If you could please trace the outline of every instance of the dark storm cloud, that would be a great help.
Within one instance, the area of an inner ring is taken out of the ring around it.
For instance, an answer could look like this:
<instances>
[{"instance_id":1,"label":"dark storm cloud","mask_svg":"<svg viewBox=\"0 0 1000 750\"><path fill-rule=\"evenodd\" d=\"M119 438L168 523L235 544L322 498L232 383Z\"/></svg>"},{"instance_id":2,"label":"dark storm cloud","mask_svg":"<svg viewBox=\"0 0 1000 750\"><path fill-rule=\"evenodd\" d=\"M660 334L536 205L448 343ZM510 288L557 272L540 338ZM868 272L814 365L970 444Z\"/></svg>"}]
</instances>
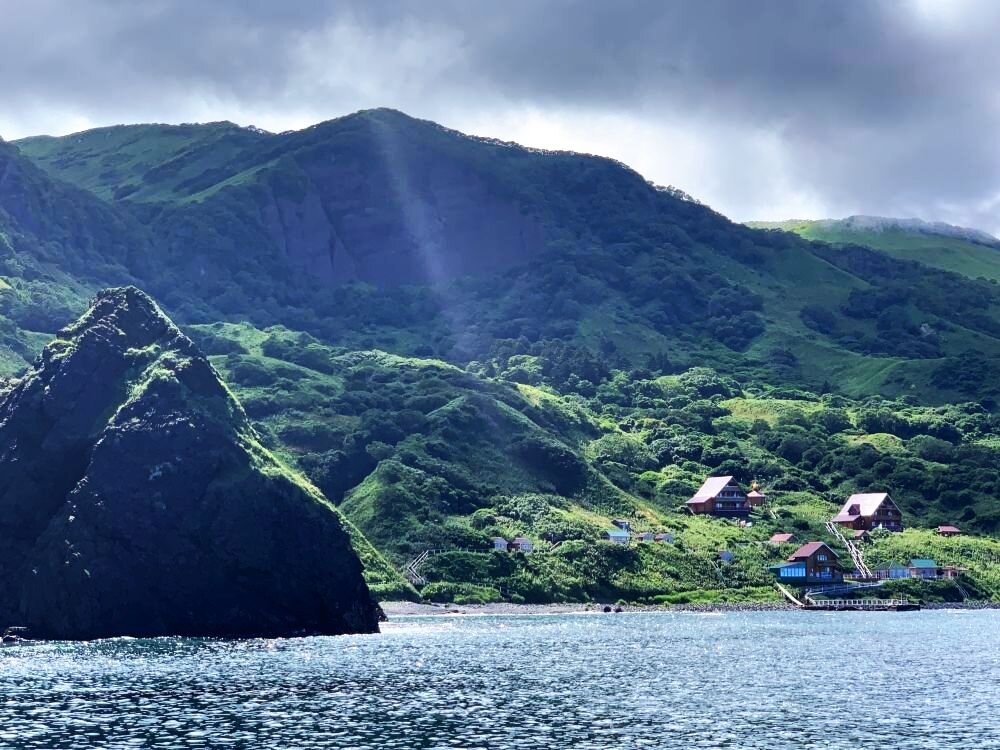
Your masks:
<instances>
[{"instance_id":1,"label":"dark storm cloud","mask_svg":"<svg viewBox=\"0 0 1000 750\"><path fill-rule=\"evenodd\" d=\"M389 105L454 124L528 107L566 121L602 113L632 119L651 132L664 122L664 136L684 131L717 156L707 168L731 171L734 186L761 185L758 196L702 195L739 217L797 203L795 193L809 194L820 210L917 214L1000 230L1000 55L995 37L1000 29L1000 3L985 0L862 2L700 0L689 2L538 0L505 2L352 0L348 2L127 0L0 0L4 44L0 48L1 126L22 136L35 124L59 129L59 117L96 123L204 118L206 112L280 123L284 112L323 119L364 106ZM682 183L684 175L654 174L654 180ZM711 184L726 185L722 173Z\"/></svg>"}]
</instances>

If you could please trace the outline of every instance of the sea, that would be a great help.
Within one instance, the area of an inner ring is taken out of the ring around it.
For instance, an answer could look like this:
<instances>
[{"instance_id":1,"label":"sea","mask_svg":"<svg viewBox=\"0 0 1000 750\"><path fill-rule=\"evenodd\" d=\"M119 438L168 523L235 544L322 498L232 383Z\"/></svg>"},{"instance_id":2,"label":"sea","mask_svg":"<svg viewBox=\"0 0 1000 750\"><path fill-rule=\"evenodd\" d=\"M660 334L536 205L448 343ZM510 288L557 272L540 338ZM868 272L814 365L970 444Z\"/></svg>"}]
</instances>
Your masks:
<instances>
[{"instance_id":1,"label":"sea","mask_svg":"<svg viewBox=\"0 0 1000 750\"><path fill-rule=\"evenodd\" d=\"M941 610L916 612L775 612L574 614L398 617L385 624L380 635L267 640L114 639L84 643L41 643L0 649L0 748L247 748L466 749L753 748L780 749L887 748L986 750L1000 747L1000 611Z\"/></svg>"}]
</instances>

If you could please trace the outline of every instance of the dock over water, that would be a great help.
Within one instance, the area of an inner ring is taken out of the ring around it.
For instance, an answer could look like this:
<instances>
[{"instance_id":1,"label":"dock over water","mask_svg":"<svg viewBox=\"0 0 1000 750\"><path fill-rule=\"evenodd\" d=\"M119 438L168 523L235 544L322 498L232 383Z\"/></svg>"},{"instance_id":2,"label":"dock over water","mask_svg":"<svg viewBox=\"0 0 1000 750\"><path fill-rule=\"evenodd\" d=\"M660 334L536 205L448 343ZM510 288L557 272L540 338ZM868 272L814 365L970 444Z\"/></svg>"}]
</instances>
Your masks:
<instances>
[{"instance_id":1,"label":"dock over water","mask_svg":"<svg viewBox=\"0 0 1000 750\"><path fill-rule=\"evenodd\" d=\"M830 599L828 600L811 600L801 607L806 610L833 611L917 611L921 609L921 605L905 599Z\"/></svg>"}]
</instances>

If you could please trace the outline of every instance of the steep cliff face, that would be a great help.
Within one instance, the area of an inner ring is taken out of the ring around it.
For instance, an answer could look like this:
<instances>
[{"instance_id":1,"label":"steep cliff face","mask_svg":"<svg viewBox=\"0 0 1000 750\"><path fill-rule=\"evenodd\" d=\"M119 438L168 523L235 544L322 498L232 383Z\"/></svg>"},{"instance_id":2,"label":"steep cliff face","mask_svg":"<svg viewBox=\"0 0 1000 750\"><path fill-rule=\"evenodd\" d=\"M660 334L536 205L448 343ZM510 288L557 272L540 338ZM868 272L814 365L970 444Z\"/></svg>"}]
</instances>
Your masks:
<instances>
[{"instance_id":1,"label":"steep cliff face","mask_svg":"<svg viewBox=\"0 0 1000 750\"><path fill-rule=\"evenodd\" d=\"M188 267L188 278L211 277L215 266L267 267L329 285L358 280L379 286L426 284L505 270L540 255L549 239L535 201L529 200L489 162L471 161L467 155L490 149L501 152L501 163L519 155L390 111L376 110L325 123L303 131L265 138L233 157L235 172L209 189L187 194L179 184L159 200L129 205L149 219L155 235L164 239L170 256ZM197 242L202 250L192 259L191 242Z\"/></svg>"},{"instance_id":2,"label":"steep cliff face","mask_svg":"<svg viewBox=\"0 0 1000 750\"><path fill-rule=\"evenodd\" d=\"M384 286L433 283L457 277L500 271L526 261L543 251L545 235L537 218L523 213L517 201L494 194L484 178L450 164L419 164L420 155L399 149L392 154L376 153L374 169L358 162L341 163L312 155L298 170L303 181L301 192L289 193L278 183L286 177L285 171L261 174L260 219L272 244L287 257L290 265L328 283L363 281ZM422 175L419 181L410 180L412 175Z\"/></svg>"},{"instance_id":3,"label":"steep cliff face","mask_svg":"<svg viewBox=\"0 0 1000 750\"><path fill-rule=\"evenodd\" d=\"M88 312L47 347L37 365L0 401L0 622L26 624L40 637L77 639L123 635L218 635L237 636L376 631L378 615L342 519L317 490L287 471L261 447L242 410L209 363L147 296L132 287L101 292Z\"/></svg>"}]
</instances>

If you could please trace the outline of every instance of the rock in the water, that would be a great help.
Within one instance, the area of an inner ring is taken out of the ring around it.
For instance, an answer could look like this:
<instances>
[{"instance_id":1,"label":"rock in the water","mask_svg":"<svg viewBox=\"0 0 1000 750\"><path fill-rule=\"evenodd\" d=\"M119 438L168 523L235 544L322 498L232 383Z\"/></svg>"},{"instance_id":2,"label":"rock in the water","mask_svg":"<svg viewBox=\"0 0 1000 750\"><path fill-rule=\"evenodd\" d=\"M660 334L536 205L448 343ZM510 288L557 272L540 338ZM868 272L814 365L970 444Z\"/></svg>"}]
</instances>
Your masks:
<instances>
[{"instance_id":1,"label":"rock in the water","mask_svg":"<svg viewBox=\"0 0 1000 750\"><path fill-rule=\"evenodd\" d=\"M362 568L339 514L317 490L281 465L261 446L242 409L209 363L146 295L132 287L102 291L89 311L48 345L34 369L0 397L0 624L27 624L36 637L78 639L123 635L258 636L377 631L377 608L362 577Z\"/></svg>"}]
</instances>

